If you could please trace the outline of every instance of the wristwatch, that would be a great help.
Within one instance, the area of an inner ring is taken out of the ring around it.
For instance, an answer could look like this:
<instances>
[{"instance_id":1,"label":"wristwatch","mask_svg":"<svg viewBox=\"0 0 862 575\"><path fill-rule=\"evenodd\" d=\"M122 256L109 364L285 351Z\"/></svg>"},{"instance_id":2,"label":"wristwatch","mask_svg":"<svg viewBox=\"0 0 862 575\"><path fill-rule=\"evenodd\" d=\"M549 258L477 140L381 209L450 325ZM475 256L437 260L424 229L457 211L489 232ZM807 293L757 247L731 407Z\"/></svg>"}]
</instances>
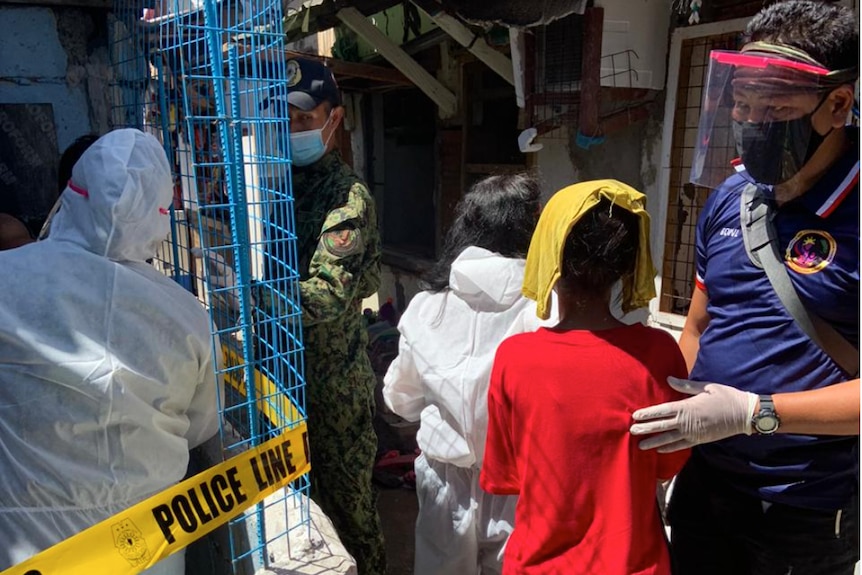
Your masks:
<instances>
[{"instance_id":1,"label":"wristwatch","mask_svg":"<svg viewBox=\"0 0 862 575\"><path fill-rule=\"evenodd\" d=\"M759 395L759 410L752 416L752 425L758 434L765 435L770 435L775 433L778 429L780 425L780 418L775 409L774 403L771 395Z\"/></svg>"}]
</instances>

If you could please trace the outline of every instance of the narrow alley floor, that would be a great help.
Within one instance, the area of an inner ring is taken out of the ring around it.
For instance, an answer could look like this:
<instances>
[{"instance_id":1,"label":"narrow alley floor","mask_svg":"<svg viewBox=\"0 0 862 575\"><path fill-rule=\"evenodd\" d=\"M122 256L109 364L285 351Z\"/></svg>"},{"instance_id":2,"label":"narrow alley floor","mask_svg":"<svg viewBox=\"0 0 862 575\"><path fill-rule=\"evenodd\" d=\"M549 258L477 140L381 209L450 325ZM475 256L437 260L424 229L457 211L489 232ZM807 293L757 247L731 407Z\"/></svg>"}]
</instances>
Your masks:
<instances>
[{"instance_id":1,"label":"narrow alley floor","mask_svg":"<svg viewBox=\"0 0 862 575\"><path fill-rule=\"evenodd\" d=\"M391 488L380 487L378 501L378 509L380 514L384 535L388 566L388 575L412 575L413 571L415 521L418 510L418 505L415 491L401 487Z\"/></svg>"}]
</instances>

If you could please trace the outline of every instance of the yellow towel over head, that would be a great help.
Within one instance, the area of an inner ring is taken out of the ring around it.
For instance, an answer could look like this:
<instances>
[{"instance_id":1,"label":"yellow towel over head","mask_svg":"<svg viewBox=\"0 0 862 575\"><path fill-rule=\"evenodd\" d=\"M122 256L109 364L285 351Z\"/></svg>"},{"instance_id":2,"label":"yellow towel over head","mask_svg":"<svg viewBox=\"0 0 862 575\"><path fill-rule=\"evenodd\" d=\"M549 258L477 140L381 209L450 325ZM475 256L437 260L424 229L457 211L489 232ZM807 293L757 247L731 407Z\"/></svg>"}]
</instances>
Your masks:
<instances>
[{"instance_id":1,"label":"yellow towel over head","mask_svg":"<svg viewBox=\"0 0 862 575\"><path fill-rule=\"evenodd\" d=\"M645 195L628 185L618 181L609 179L583 182L566 187L553 195L543 210L532 238L527 257L522 294L537 302L537 315L543 319L549 318L552 289L561 275L563 254L566 240L572 228L580 218L604 198L611 202L613 209L626 209L639 217L639 243L634 274L623 278L622 295L622 308L625 313L644 306L656 295L654 281L656 273L652 261L649 239L650 233L650 219L645 207Z\"/></svg>"}]
</instances>

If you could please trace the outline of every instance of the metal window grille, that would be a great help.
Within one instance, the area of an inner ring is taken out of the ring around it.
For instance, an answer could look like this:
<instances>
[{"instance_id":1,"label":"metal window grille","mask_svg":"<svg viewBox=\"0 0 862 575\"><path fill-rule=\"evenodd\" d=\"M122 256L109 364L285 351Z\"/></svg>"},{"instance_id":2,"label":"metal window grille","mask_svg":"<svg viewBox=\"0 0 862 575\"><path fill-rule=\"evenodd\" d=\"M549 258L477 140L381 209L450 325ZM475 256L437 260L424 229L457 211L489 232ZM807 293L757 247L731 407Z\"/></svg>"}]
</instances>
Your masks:
<instances>
[{"instance_id":1,"label":"metal window grille","mask_svg":"<svg viewBox=\"0 0 862 575\"><path fill-rule=\"evenodd\" d=\"M557 86L561 90L567 90L577 89L582 73L582 57L584 25L583 18L579 15L573 15L555 21L546 26L540 33L545 54L540 72L546 86Z\"/></svg>"},{"instance_id":2,"label":"metal window grille","mask_svg":"<svg viewBox=\"0 0 862 575\"><path fill-rule=\"evenodd\" d=\"M558 128L578 129L582 86L585 25L583 16L574 14L538 29L536 36L537 57L535 72L535 93L530 96L531 125L535 127L544 138L567 138L566 133ZM600 83L604 91L599 99L599 114L603 119L625 112L644 103L609 93L605 88L634 88L638 81L635 68L638 58L637 53L631 49L602 55L600 63Z\"/></svg>"},{"instance_id":3,"label":"metal window grille","mask_svg":"<svg viewBox=\"0 0 862 575\"><path fill-rule=\"evenodd\" d=\"M287 85L281 0L163 0L144 10L136 0L116 0L111 21L111 51L114 74L111 90L113 127L135 126L160 138L172 167L175 187L171 213L172 233L153 262L154 266L196 295L209 312L213 323L213 345L222 347L225 364L216 367L226 383L220 407L224 459L260 444L305 419L304 380L295 230L288 150ZM308 479L305 475L285 489L232 520L228 529L231 568L234 573L251 573L289 556L293 534L306 538L309 530Z\"/></svg>"},{"instance_id":4,"label":"metal window grille","mask_svg":"<svg viewBox=\"0 0 862 575\"><path fill-rule=\"evenodd\" d=\"M575 14L555 21L548 25L537 29L536 42L535 93L530 97L531 123L546 137L554 137L554 131L563 126L577 126L580 95L580 83L582 71L584 23L583 17Z\"/></svg>"},{"instance_id":5,"label":"metal window grille","mask_svg":"<svg viewBox=\"0 0 862 575\"><path fill-rule=\"evenodd\" d=\"M679 67L680 72L673 123L673 137L671 151L669 191L660 307L661 311L683 315L687 314L694 288L695 268L695 231L698 218L711 189L689 183L690 174L709 63L710 50L734 50L740 48L740 33L729 33L687 40L682 43ZM729 176L732 170L730 163L736 154L729 126L727 126L728 137L710 141L714 149L720 140L726 145L711 155L709 161L714 180L721 181L720 173Z\"/></svg>"}]
</instances>

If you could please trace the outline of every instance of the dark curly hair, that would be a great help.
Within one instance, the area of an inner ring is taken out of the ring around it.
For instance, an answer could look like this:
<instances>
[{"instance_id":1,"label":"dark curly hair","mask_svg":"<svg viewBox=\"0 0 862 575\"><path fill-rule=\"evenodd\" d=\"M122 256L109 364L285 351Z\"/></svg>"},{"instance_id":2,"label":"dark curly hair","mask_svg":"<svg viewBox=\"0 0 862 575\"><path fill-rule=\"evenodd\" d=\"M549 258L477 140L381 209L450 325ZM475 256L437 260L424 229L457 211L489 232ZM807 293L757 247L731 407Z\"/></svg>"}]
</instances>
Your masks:
<instances>
[{"instance_id":1,"label":"dark curly hair","mask_svg":"<svg viewBox=\"0 0 862 575\"><path fill-rule=\"evenodd\" d=\"M830 70L858 69L859 61L859 25L851 9L831 2L810 0L787 0L775 3L763 9L749 21L744 34L747 41L765 41L781 43L804 51Z\"/></svg>"},{"instance_id":2,"label":"dark curly hair","mask_svg":"<svg viewBox=\"0 0 862 575\"><path fill-rule=\"evenodd\" d=\"M440 259L422 278L422 289L437 292L448 290L451 264L463 250L470 246L480 247L510 258L524 258L529 248L530 241L536 226L541 208L540 199L540 185L534 177L525 173L508 175L492 175L474 184L470 190L457 204L455 220L446 237Z\"/></svg>"},{"instance_id":3,"label":"dark curly hair","mask_svg":"<svg viewBox=\"0 0 862 575\"><path fill-rule=\"evenodd\" d=\"M565 241L560 282L560 288L571 291L589 291L601 293L611 288L616 281L634 272L639 244L639 223L638 216L619 206L613 206L609 200L603 198L599 203L582 216L570 231Z\"/></svg>"},{"instance_id":4,"label":"dark curly hair","mask_svg":"<svg viewBox=\"0 0 862 575\"><path fill-rule=\"evenodd\" d=\"M70 145L66 149L61 156L58 167L58 194L63 192L69 180L71 179L73 167L88 148L100 138L97 134L88 134L78 138Z\"/></svg>"}]
</instances>

